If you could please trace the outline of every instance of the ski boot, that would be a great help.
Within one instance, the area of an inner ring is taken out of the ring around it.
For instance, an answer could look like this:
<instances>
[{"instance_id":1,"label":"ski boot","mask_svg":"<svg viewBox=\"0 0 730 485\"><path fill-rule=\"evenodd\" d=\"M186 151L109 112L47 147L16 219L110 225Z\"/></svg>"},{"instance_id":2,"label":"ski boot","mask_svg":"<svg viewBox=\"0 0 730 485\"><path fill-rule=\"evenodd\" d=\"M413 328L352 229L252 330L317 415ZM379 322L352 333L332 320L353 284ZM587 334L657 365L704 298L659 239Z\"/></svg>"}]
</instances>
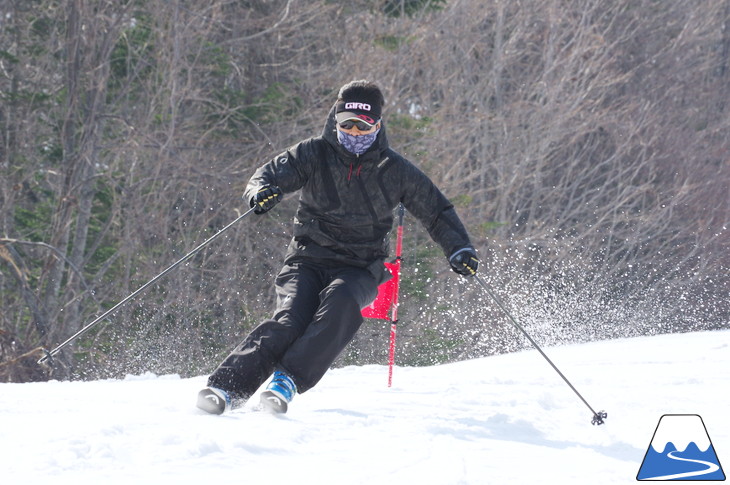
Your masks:
<instances>
[{"instance_id":1,"label":"ski boot","mask_svg":"<svg viewBox=\"0 0 730 485\"><path fill-rule=\"evenodd\" d=\"M261 394L260 399L262 407L272 413L279 414L283 414L287 412L288 404L294 397L296 393L296 386L292 379L286 374L280 371L275 371L272 381L268 385L266 390Z\"/></svg>"},{"instance_id":2,"label":"ski boot","mask_svg":"<svg viewBox=\"0 0 730 485\"><path fill-rule=\"evenodd\" d=\"M197 402L197 406L198 408L211 414L215 414L219 415L229 411L232 409L232 400L230 395L224 390L212 387L207 387L199 392Z\"/></svg>"}]
</instances>

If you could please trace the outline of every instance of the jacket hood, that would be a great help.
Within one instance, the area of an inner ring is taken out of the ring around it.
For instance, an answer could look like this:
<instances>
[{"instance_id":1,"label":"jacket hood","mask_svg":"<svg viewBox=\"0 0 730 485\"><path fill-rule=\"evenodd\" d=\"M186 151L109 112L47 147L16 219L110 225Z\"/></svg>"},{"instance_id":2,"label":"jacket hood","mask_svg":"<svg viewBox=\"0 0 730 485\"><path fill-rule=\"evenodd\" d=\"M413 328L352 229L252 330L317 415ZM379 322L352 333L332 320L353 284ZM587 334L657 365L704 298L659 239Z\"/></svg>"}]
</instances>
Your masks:
<instances>
[{"instance_id":1,"label":"jacket hood","mask_svg":"<svg viewBox=\"0 0 730 485\"><path fill-rule=\"evenodd\" d=\"M357 160L361 162L374 161L378 163L384 158L385 153L389 146L384 122L381 119L381 127L374 143L366 152L358 156L346 150L339 142L337 138L335 113L336 105L335 103L330 110L321 137L329 143L340 157L349 160Z\"/></svg>"}]
</instances>

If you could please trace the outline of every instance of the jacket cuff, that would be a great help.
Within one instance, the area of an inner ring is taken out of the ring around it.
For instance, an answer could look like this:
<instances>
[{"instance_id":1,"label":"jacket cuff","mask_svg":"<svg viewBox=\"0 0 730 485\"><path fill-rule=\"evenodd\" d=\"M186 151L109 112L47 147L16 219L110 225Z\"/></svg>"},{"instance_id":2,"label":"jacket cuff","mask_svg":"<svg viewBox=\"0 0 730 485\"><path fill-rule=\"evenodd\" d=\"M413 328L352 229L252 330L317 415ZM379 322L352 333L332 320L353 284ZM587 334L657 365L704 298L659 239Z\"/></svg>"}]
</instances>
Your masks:
<instances>
[{"instance_id":1,"label":"jacket cuff","mask_svg":"<svg viewBox=\"0 0 730 485\"><path fill-rule=\"evenodd\" d=\"M470 246L469 246L458 250L451 254L448 259L450 261L459 254L460 254L464 252L469 251L475 254L476 254L476 252L474 248Z\"/></svg>"}]
</instances>

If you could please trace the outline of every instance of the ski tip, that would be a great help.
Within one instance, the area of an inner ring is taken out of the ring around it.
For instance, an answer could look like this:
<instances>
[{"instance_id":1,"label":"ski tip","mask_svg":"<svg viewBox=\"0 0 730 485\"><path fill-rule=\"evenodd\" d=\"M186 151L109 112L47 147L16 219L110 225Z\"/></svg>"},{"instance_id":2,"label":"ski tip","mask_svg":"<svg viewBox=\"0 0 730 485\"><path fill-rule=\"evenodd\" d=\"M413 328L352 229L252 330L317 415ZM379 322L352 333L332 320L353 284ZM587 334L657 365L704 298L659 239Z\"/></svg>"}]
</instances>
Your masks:
<instances>
[{"instance_id":1,"label":"ski tip","mask_svg":"<svg viewBox=\"0 0 730 485\"><path fill-rule=\"evenodd\" d=\"M594 414L591 424L594 425L600 425L604 424L605 421L604 421L607 417L607 413L604 411L599 411Z\"/></svg>"}]
</instances>

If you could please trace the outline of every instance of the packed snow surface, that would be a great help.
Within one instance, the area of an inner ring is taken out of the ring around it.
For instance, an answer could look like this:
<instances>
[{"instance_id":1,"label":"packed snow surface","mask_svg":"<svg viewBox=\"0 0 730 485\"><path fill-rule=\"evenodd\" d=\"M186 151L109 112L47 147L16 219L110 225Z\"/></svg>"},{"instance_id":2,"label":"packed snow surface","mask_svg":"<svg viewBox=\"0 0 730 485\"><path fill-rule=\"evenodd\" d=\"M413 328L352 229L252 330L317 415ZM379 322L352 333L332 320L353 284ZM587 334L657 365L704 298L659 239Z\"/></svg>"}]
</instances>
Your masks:
<instances>
[{"instance_id":1,"label":"packed snow surface","mask_svg":"<svg viewBox=\"0 0 730 485\"><path fill-rule=\"evenodd\" d=\"M684 334L675 334L554 347L543 349L595 410L606 410L609 416L603 426L591 426L592 412L535 350L431 367L395 368L393 386L388 388L386 366L347 367L331 370L315 388L295 398L287 415L275 416L254 410L255 398L240 410L224 416L205 415L194 407L196 394L206 381L206 376L184 379L177 376L134 375L122 380L0 384L0 481L4 484L227 484L267 483L282 484L633 484L660 418L666 414L700 414L726 475L730 464L730 330Z\"/></svg>"}]
</instances>

